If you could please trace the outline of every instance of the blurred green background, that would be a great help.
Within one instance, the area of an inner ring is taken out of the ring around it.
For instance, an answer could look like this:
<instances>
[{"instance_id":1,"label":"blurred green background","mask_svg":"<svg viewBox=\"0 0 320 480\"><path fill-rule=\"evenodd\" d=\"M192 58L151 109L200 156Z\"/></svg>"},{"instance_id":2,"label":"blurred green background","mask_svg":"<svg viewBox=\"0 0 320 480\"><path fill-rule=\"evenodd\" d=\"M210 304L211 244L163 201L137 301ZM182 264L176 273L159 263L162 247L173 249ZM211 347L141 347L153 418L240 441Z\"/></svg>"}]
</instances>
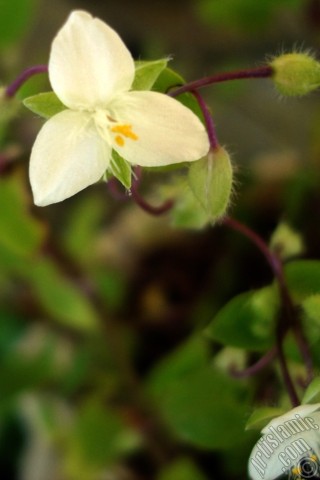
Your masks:
<instances>
[{"instance_id":1,"label":"blurred green background","mask_svg":"<svg viewBox=\"0 0 320 480\"><path fill-rule=\"evenodd\" d=\"M124 202L112 197L105 184L95 185L63 203L41 209L33 206L27 172L30 149L42 122L14 101L1 103L0 124L0 477L10 480L169 480L246 479L246 462L257 435L243 431L255 403L276 405L281 395L278 379L270 369L257 379L237 380L230 375L230 368L244 366L248 358L256 358L256 354L207 342L202 332L218 309L235 294L264 285L272 279L266 264L250 244L222 226L200 231L181 231L170 225L170 216L151 217L136 206L128 195ZM258 66L271 56L294 49L318 52L320 39L320 2L316 0L141 0L75 1L59 0L0 0L0 81L5 87L26 67L47 62L51 40L72 9L86 9L117 29L136 59L155 59L172 54L172 67L189 80L219 72ZM213 113L221 143L231 151L236 171L236 192L230 212L268 238L281 219L287 220L304 235L307 258L319 257L319 190L320 118L318 93L302 99L281 100L268 80L249 80L214 86L203 92ZM44 74L30 79L17 95L19 99L51 88ZM168 177L147 172L141 190L153 200L152 194Z\"/></svg>"}]
</instances>

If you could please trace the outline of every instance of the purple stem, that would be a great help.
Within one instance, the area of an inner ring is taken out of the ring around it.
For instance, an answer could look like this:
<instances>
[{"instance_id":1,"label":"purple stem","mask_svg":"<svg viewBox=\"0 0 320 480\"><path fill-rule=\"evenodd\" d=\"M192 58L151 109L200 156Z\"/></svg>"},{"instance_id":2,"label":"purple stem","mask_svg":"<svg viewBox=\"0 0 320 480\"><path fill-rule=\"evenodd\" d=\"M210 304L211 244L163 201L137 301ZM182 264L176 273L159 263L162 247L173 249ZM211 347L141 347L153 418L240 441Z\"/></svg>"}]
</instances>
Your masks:
<instances>
[{"instance_id":1,"label":"purple stem","mask_svg":"<svg viewBox=\"0 0 320 480\"><path fill-rule=\"evenodd\" d=\"M170 96L175 97L183 93L190 92L206 86L227 81L234 80L256 78L267 78L272 76L273 70L271 66L264 66L252 69L248 69L212 75L186 84L179 87L173 91L168 93Z\"/></svg>"},{"instance_id":2,"label":"purple stem","mask_svg":"<svg viewBox=\"0 0 320 480\"><path fill-rule=\"evenodd\" d=\"M277 349L278 348L274 347L270 350L254 364L243 370L239 371L238 370L232 369L231 373L233 377L238 378L243 378L248 377L254 375L271 363L276 357L277 355Z\"/></svg>"},{"instance_id":3,"label":"purple stem","mask_svg":"<svg viewBox=\"0 0 320 480\"><path fill-rule=\"evenodd\" d=\"M17 92L22 85L31 77L37 74L43 73L47 73L48 69L47 65L36 65L31 67L30 67L25 70L9 85L7 87L5 91L5 96L8 98L12 98Z\"/></svg>"},{"instance_id":4,"label":"purple stem","mask_svg":"<svg viewBox=\"0 0 320 480\"><path fill-rule=\"evenodd\" d=\"M139 187L141 182L142 176L142 169L139 165L134 168L131 190L132 197L136 203L138 205L145 211L150 214L155 216L163 214L170 210L174 206L174 201L170 199L166 201L160 206L155 206L151 205L140 195L139 191Z\"/></svg>"},{"instance_id":5,"label":"purple stem","mask_svg":"<svg viewBox=\"0 0 320 480\"><path fill-rule=\"evenodd\" d=\"M145 211L150 214L155 216L163 214L170 210L173 207L174 201L169 199L159 206L153 206L146 202L144 198L141 196L133 182L131 189L132 197L136 203L138 205Z\"/></svg>"},{"instance_id":6,"label":"purple stem","mask_svg":"<svg viewBox=\"0 0 320 480\"><path fill-rule=\"evenodd\" d=\"M194 89L191 93L195 96L203 114L208 134L210 145L212 150L218 150L219 148L219 143L217 137L215 126L210 112L203 98L200 93L195 90Z\"/></svg>"},{"instance_id":7,"label":"purple stem","mask_svg":"<svg viewBox=\"0 0 320 480\"><path fill-rule=\"evenodd\" d=\"M286 333L290 327L295 328L297 323L293 304L289 293L286 286L283 271L282 264L280 260L269 248L262 238L249 228L231 217L227 217L222 223L241 233L254 243L263 254L268 262L278 283L282 305L282 313L279 317L276 328L276 348L283 379L285 385L293 407L300 405L300 402L293 382L289 371L283 348L283 340Z\"/></svg>"}]
</instances>

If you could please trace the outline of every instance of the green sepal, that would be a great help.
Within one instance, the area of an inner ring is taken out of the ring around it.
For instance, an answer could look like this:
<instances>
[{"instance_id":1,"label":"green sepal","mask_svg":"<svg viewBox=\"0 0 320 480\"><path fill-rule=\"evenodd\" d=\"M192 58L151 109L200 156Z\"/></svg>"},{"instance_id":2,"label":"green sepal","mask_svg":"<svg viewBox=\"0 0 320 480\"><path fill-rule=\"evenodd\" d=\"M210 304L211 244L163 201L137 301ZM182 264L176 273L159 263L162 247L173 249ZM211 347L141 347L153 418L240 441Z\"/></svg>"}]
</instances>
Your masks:
<instances>
[{"instance_id":1,"label":"green sepal","mask_svg":"<svg viewBox=\"0 0 320 480\"><path fill-rule=\"evenodd\" d=\"M233 173L229 155L224 148L220 147L214 151L209 152L208 156L192 163L189 170L188 181L192 191L204 209L209 218L212 223L222 218L225 214L229 204L232 191Z\"/></svg>"},{"instance_id":2,"label":"green sepal","mask_svg":"<svg viewBox=\"0 0 320 480\"><path fill-rule=\"evenodd\" d=\"M59 99L54 92L45 92L25 98L23 101L24 106L30 110L34 113L46 119L48 119L67 108Z\"/></svg>"},{"instance_id":3,"label":"green sepal","mask_svg":"<svg viewBox=\"0 0 320 480\"><path fill-rule=\"evenodd\" d=\"M179 178L172 190L169 194L175 198L175 202L171 212L172 225L179 228L196 229L201 229L209 223L209 219L207 214L191 190L188 184Z\"/></svg>"},{"instance_id":4,"label":"green sepal","mask_svg":"<svg viewBox=\"0 0 320 480\"><path fill-rule=\"evenodd\" d=\"M185 80L180 75L170 68L166 67L161 73L152 88L152 90L157 91L161 93L167 93L172 90L173 92L175 87L176 88L185 84ZM202 111L195 97L190 93L185 93L175 97L177 100L188 108L199 117L202 122L203 120L203 116Z\"/></svg>"},{"instance_id":5,"label":"green sepal","mask_svg":"<svg viewBox=\"0 0 320 480\"><path fill-rule=\"evenodd\" d=\"M151 89L161 73L166 67L169 59L162 59L154 61L135 61L135 77L131 89L134 90L151 90Z\"/></svg>"},{"instance_id":6,"label":"green sepal","mask_svg":"<svg viewBox=\"0 0 320 480\"><path fill-rule=\"evenodd\" d=\"M169 67L166 67L161 73L154 84L152 89L159 92L164 93L168 93L169 90L183 85L185 81L182 76Z\"/></svg>"},{"instance_id":7,"label":"green sepal","mask_svg":"<svg viewBox=\"0 0 320 480\"><path fill-rule=\"evenodd\" d=\"M110 163L109 170L126 189L130 189L131 185L132 177L131 165L125 160L113 149L112 155L112 159Z\"/></svg>"},{"instance_id":8,"label":"green sepal","mask_svg":"<svg viewBox=\"0 0 320 480\"><path fill-rule=\"evenodd\" d=\"M249 418L245 426L245 430L258 430L260 431L274 418L284 414L285 410L280 408L270 407L263 407L254 411Z\"/></svg>"}]
</instances>

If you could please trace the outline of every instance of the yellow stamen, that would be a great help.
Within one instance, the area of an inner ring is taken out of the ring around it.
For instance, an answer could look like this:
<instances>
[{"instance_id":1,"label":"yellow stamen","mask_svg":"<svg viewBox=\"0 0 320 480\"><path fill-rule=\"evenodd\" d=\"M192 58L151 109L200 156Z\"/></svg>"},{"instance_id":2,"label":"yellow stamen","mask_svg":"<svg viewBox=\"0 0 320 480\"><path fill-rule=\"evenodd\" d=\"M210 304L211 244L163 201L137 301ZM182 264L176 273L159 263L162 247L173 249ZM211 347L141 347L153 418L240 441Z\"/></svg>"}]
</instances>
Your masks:
<instances>
[{"instance_id":1,"label":"yellow stamen","mask_svg":"<svg viewBox=\"0 0 320 480\"><path fill-rule=\"evenodd\" d=\"M111 131L114 133L118 133L122 135L127 138L129 138L133 140L138 140L138 136L132 131L132 125L127 124L119 125L119 124L111 128Z\"/></svg>"},{"instance_id":2,"label":"yellow stamen","mask_svg":"<svg viewBox=\"0 0 320 480\"><path fill-rule=\"evenodd\" d=\"M117 135L115 138L115 140L119 147L120 146L124 146L125 142L125 141L122 136Z\"/></svg>"}]
</instances>

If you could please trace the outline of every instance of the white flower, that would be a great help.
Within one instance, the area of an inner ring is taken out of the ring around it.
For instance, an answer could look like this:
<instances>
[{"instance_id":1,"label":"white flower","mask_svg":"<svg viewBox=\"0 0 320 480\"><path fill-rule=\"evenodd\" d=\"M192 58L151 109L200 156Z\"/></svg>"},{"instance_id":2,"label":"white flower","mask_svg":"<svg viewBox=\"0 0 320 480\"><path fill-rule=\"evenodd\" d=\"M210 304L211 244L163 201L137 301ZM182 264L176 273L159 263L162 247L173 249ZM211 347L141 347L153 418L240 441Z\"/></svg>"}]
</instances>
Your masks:
<instances>
[{"instance_id":1,"label":"white flower","mask_svg":"<svg viewBox=\"0 0 320 480\"><path fill-rule=\"evenodd\" d=\"M274 480L280 477L284 479L300 480L308 478L316 479L320 477L320 403L312 405L303 405L293 409L285 414L274 419L262 430L263 435L257 443L251 453L248 466L249 471L249 475L252 480Z\"/></svg>"},{"instance_id":2,"label":"white flower","mask_svg":"<svg viewBox=\"0 0 320 480\"><path fill-rule=\"evenodd\" d=\"M45 123L38 135L32 150L30 164L30 179L35 202L39 207L64 200L97 181L102 177L112 161L112 150L116 151L132 165L151 166L159 166L188 161L197 160L208 152L209 144L205 128L197 117L187 108L165 94L147 91L129 91L134 80L135 68L133 58L116 32L103 22L82 11L73 11L53 41L49 62L49 79L54 92L68 109L56 114Z\"/></svg>"}]
</instances>

